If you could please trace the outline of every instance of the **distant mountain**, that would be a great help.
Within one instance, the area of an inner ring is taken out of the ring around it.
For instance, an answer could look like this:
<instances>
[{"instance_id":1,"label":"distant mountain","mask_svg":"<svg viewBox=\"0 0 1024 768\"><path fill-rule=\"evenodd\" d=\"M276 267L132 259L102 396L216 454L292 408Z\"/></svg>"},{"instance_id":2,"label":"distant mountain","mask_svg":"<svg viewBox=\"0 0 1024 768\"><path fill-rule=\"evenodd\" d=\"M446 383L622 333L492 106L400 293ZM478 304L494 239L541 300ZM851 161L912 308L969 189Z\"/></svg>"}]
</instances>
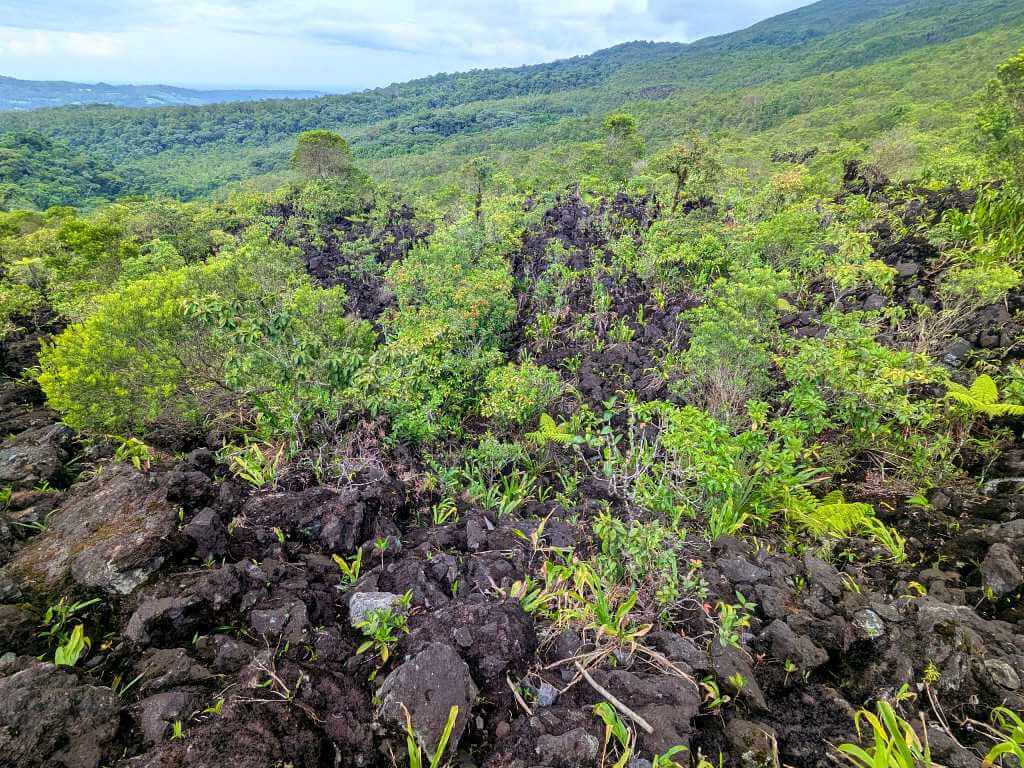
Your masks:
<instances>
[{"instance_id":1,"label":"distant mountain","mask_svg":"<svg viewBox=\"0 0 1024 768\"><path fill-rule=\"evenodd\" d=\"M125 107L198 106L224 102L254 101L272 99L295 99L315 97L321 93L313 91L271 90L197 90L164 85L113 85L105 83L88 84L60 81L32 81L0 76L0 110L28 110L46 107L93 104L107 104Z\"/></svg>"},{"instance_id":2,"label":"distant mountain","mask_svg":"<svg viewBox=\"0 0 1024 768\"><path fill-rule=\"evenodd\" d=\"M538 166L567 167L578 154L580 143L600 137L602 117L621 108L636 114L649 149L655 149L696 128L729 143L734 159L755 151L759 140L796 150L820 144L866 147L879 140L906 154L961 140L980 94L998 62L1019 49L1024 38L1024 0L821 0L739 31L686 44L633 42L569 59L531 66L441 74L366 91L312 98L219 103L140 109L93 104L41 110L0 112L0 133L36 133L126 174L133 191L160 192L183 198L212 194L230 184L285 172L297 133L314 128L339 131L350 141L357 157L374 177L402 186L443 183L471 156L485 154L521 175Z\"/></svg>"}]
</instances>

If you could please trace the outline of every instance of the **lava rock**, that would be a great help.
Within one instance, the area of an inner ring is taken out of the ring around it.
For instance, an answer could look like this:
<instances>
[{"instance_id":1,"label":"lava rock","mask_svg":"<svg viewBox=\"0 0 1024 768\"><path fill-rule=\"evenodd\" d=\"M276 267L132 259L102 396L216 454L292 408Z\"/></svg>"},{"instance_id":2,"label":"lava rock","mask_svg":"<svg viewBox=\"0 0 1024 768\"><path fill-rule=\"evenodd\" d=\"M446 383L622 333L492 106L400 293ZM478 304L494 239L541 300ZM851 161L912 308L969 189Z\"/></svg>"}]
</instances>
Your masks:
<instances>
[{"instance_id":1,"label":"lava rock","mask_svg":"<svg viewBox=\"0 0 1024 768\"><path fill-rule=\"evenodd\" d=\"M171 541L176 530L177 510L167 501L165 489L155 479L123 463L108 468L88 481L74 485L63 502L52 515L47 530L34 538L0 571L0 583L11 581L42 592L56 590L69 576L80 586L122 595L129 594L159 568L172 550Z\"/></svg>"},{"instance_id":2,"label":"lava rock","mask_svg":"<svg viewBox=\"0 0 1024 768\"><path fill-rule=\"evenodd\" d=\"M186 691L173 691L154 695L140 701L137 706L138 720L145 740L150 744L158 743L164 740L173 722L187 720L192 711L196 701L195 695Z\"/></svg>"},{"instance_id":3,"label":"lava rock","mask_svg":"<svg viewBox=\"0 0 1024 768\"><path fill-rule=\"evenodd\" d=\"M433 642L444 643L456 648L469 665L478 682L485 686L497 682L504 686L504 678L508 670L527 666L537 647L537 638L533 621L516 600L497 601L472 598L468 600L458 600L432 613L419 618L403 645L411 654Z\"/></svg>"},{"instance_id":4,"label":"lava rock","mask_svg":"<svg viewBox=\"0 0 1024 768\"><path fill-rule=\"evenodd\" d=\"M254 610L250 613L249 620L250 626L254 632L267 638L271 641L284 640L288 642L297 642L302 641L308 621L306 605L298 600L285 606L271 609Z\"/></svg>"},{"instance_id":5,"label":"lava rock","mask_svg":"<svg viewBox=\"0 0 1024 768\"><path fill-rule=\"evenodd\" d=\"M1014 591L1024 583L1024 576L1011 548L1003 543L992 544L980 567L984 585L993 591L997 596L1001 597Z\"/></svg>"},{"instance_id":6,"label":"lava rock","mask_svg":"<svg viewBox=\"0 0 1024 768\"><path fill-rule=\"evenodd\" d=\"M134 643L145 646L162 639L173 640L188 637L191 633L194 623L193 609L199 602L194 598L183 598L169 597L144 600L130 618L124 633L125 637Z\"/></svg>"},{"instance_id":7,"label":"lava rock","mask_svg":"<svg viewBox=\"0 0 1024 768\"><path fill-rule=\"evenodd\" d=\"M538 764L546 766L573 768L580 766L594 764L597 757L600 746L598 739L582 728L574 728L561 735L543 734L536 739L535 751L538 757Z\"/></svg>"},{"instance_id":8,"label":"lava rock","mask_svg":"<svg viewBox=\"0 0 1024 768\"><path fill-rule=\"evenodd\" d=\"M52 425L26 430L4 442L0 448L0 487L9 487L13 489L30 489L43 482L51 483L56 481L69 457L68 447L73 435L69 429L60 424Z\"/></svg>"},{"instance_id":9,"label":"lava rock","mask_svg":"<svg viewBox=\"0 0 1024 768\"><path fill-rule=\"evenodd\" d=\"M30 666L0 680L0 762L20 768L96 768L117 732L120 706L118 698L112 689L81 684L77 676L49 664L33 662Z\"/></svg>"},{"instance_id":10,"label":"lava rock","mask_svg":"<svg viewBox=\"0 0 1024 768\"><path fill-rule=\"evenodd\" d=\"M828 653L816 644L808 637L796 634L789 625L780 620L774 620L765 631L765 637L770 641L773 656L782 661L791 661L804 671L815 669L828 661Z\"/></svg>"},{"instance_id":11,"label":"lava rock","mask_svg":"<svg viewBox=\"0 0 1024 768\"><path fill-rule=\"evenodd\" d=\"M349 616L350 624L354 629L360 623L366 620L370 613L381 610L390 609L394 610L401 600L401 596L390 592L355 592L349 599Z\"/></svg>"},{"instance_id":12,"label":"lava rock","mask_svg":"<svg viewBox=\"0 0 1024 768\"><path fill-rule=\"evenodd\" d=\"M470 719L472 708L478 693L467 665L452 647L439 643L432 643L393 671L382 683L379 693L381 718L400 731L405 727L405 711L409 714L416 739L423 749L429 752L434 750L442 734L452 706L458 706L458 715L450 736L449 749L455 751Z\"/></svg>"},{"instance_id":13,"label":"lava rock","mask_svg":"<svg viewBox=\"0 0 1024 768\"><path fill-rule=\"evenodd\" d=\"M225 551L227 540L226 526L214 510L206 506L197 513L189 523L183 527L183 533L194 543L196 556L205 561L210 558L222 556Z\"/></svg>"}]
</instances>

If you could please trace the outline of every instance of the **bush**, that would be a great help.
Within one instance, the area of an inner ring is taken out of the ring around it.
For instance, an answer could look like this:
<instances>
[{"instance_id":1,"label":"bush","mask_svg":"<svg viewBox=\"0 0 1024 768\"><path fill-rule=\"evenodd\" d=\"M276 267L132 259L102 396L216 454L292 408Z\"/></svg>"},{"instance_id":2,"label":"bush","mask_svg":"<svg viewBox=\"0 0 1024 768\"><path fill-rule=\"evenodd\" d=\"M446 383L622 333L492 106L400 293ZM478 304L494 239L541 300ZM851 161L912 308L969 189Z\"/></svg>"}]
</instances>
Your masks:
<instances>
[{"instance_id":1,"label":"bush","mask_svg":"<svg viewBox=\"0 0 1024 768\"><path fill-rule=\"evenodd\" d=\"M561 395L563 389L561 380L557 373L545 367L528 362L517 365L511 364L494 369L487 374L485 381L485 393L481 408L481 414L503 425L520 427L535 423L536 419Z\"/></svg>"},{"instance_id":2,"label":"bush","mask_svg":"<svg viewBox=\"0 0 1024 768\"><path fill-rule=\"evenodd\" d=\"M344 292L314 288L302 272L296 255L255 231L244 245L204 263L150 275L98 299L96 311L82 322L71 325L41 352L39 381L50 402L73 428L96 432L143 433L160 424L191 429L215 420L249 426L265 436L297 437L315 416L338 417L351 401L354 377L373 344L370 326L344 317Z\"/></svg>"},{"instance_id":3,"label":"bush","mask_svg":"<svg viewBox=\"0 0 1024 768\"><path fill-rule=\"evenodd\" d=\"M504 358L499 348L515 315L511 276L502 253L481 229L468 220L438 232L429 243L416 246L406 259L393 265L386 276L396 293L398 311L386 321L387 342L373 359L373 380L369 383L373 408L391 415L393 437L416 443L461 431L462 420L477 409L485 377Z\"/></svg>"}]
</instances>

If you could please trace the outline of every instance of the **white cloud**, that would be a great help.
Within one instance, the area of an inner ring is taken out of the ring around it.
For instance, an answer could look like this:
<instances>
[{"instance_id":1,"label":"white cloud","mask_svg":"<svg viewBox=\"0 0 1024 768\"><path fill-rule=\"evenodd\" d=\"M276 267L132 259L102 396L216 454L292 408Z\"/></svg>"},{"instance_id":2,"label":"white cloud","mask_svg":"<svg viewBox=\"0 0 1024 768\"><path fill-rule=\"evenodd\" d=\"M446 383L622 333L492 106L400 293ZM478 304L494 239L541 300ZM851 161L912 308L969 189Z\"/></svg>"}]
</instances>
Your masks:
<instances>
[{"instance_id":1,"label":"white cloud","mask_svg":"<svg viewBox=\"0 0 1024 768\"><path fill-rule=\"evenodd\" d=\"M51 57L69 54L80 57L114 57L124 48L122 42L114 36L100 33L67 32L41 29L18 29L7 27L0 27L0 56L29 57Z\"/></svg>"},{"instance_id":2,"label":"white cloud","mask_svg":"<svg viewBox=\"0 0 1024 768\"><path fill-rule=\"evenodd\" d=\"M71 79L308 87L366 87L444 71L527 64L586 53L633 39L686 41L698 35L737 28L808 0L641 0L381 0L292 0L289 4L267 0L59 0L0 0L0 16L8 26L0 26L0 73L37 78L58 76Z\"/></svg>"}]
</instances>

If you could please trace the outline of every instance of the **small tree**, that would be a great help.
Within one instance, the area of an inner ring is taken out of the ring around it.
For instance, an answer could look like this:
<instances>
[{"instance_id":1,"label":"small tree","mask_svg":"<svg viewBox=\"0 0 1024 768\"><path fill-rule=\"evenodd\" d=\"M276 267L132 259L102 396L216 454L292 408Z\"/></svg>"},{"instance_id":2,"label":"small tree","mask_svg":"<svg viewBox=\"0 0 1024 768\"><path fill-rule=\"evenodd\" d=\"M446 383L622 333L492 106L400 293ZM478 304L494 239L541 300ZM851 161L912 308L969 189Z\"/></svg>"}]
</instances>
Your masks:
<instances>
[{"instance_id":1,"label":"small tree","mask_svg":"<svg viewBox=\"0 0 1024 768\"><path fill-rule=\"evenodd\" d=\"M1024 178L1024 103L1024 48L1019 53L1002 63L996 70L996 76L989 84L984 105L978 116L979 127L988 144L988 153L999 172L1014 175L1019 179Z\"/></svg>"},{"instance_id":2,"label":"small tree","mask_svg":"<svg viewBox=\"0 0 1024 768\"><path fill-rule=\"evenodd\" d=\"M483 198L488 184L494 173L494 167L483 157L474 157L463 166L462 173L468 182L474 203L474 214L477 221L481 220Z\"/></svg>"},{"instance_id":3,"label":"small tree","mask_svg":"<svg viewBox=\"0 0 1024 768\"><path fill-rule=\"evenodd\" d=\"M634 162L642 157L644 150L644 141L637 131L638 123L636 118L631 114L623 112L617 112L607 115L603 123L605 135L605 159L614 180L623 183L630 175Z\"/></svg>"},{"instance_id":4,"label":"small tree","mask_svg":"<svg viewBox=\"0 0 1024 768\"><path fill-rule=\"evenodd\" d=\"M714 186L720 172L720 165L711 145L699 134L693 134L656 156L653 162L654 169L659 172L670 174L674 177L674 188L671 212L675 213L684 192L697 195L706 194Z\"/></svg>"},{"instance_id":5,"label":"small tree","mask_svg":"<svg viewBox=\"0 0 1024 768\"><path fill-rule=\"evenodd\" d=\"M310 130L299 135L291 160L293 168L308 178L313 178L323 181L330 179L345 178L351 175L355 168L350 147L344 138L336 133L325 130Z\"/></svg>"}]
</instances>

